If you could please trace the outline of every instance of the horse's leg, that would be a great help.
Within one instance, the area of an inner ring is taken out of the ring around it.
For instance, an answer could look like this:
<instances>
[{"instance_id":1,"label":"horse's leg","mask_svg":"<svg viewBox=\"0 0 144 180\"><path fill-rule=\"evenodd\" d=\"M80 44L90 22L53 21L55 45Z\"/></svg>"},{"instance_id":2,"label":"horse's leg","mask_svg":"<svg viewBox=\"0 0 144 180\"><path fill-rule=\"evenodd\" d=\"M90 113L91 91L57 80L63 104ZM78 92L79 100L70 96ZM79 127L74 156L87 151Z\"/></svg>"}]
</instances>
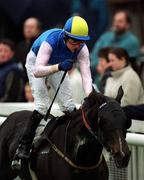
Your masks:
<instances>
[{"instance_id":1,"label":"horse's leg","mask_svg":"<svg viewBox=\"0 0 144 180\"><path fill-rule=\"evenodd\" d=\"M3 140L1 140L0 145L0 180L12 180L10 169L10 162L7 150L4 144Z\"/></svg>"},{"instance_id":2,"label":"horse's leg","mask_svg":"<svg viewBox=\"0 0 144 180\"><path fill-rule=\"evenodd\" d=\"M22 179L20 180L32 180L32 179L28 172L24 170L22 170L22 171L18 173L20 178Z\"/></svg>"},{"instance_id":3,"label":"horse's leg","mask_svg":"<svg viewBox=\"0 0 144 180\"><path fill-rule=\"evenodd\" d=\"M0 169L0 180L13 180L13 177L12 179L10 173L6 170L4 169Z\"/></svg>"},{"instance_id":4,"label":"horse's leg","mask_svg":"<svg viewBox=\"0 0 144 180\"><path fill-rule=\"evenodd\" d=\"M12 180L17 177L17 173L11 171L10 162L9 164L9 159L5 158L4 162L3 160L2 162L0 157L0 180Z\"/></svg>"},{"instance_id":5,"label":"horse's leg","mask_svg":"<svg viewBox=\"0 0 144 180\"><path fill-rule=\"evenodd\" d=\"M29 171L28 162L22 161L22 166L21 170L18 171L18 174L21 179L22 180L32 180L31 176Z\"/></svg>"},{"instance_id":6,"label":"horse's leg","mask_svg":"<svg viewBox=\"0 0 144 180\"><path fill-rule=\"evenodd\" d=\"M104 158L103 156L102 162L98 169L98 172L97 177L98 175L97 180L108 180L109 174L108 167Z\"/></svg>"}]
</instances>

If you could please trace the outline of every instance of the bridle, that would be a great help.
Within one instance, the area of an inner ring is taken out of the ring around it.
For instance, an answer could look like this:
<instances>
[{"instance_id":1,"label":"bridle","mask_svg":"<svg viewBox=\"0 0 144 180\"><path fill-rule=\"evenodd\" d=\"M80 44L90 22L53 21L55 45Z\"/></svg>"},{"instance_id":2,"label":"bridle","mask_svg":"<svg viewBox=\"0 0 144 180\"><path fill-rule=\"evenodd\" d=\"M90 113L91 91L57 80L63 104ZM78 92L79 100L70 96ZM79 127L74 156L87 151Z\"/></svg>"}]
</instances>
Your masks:
<instances>
[{"instance_id":1,"label":"bridle","mask_svg":"<svg viewBox=\"0 0 144 180\"><path fill-rule=\"evenodd\" d=\"M77 165L73 162L72 161L69 157L68 159L68 155L67 157L64 151L64 153L53 143L52 142L48 137L45 137L48 142L51 146L54 151L63 159L72 167L77 169L82 170L88 171L89 170L96 169L101 164L103 157L102 153L100 157L100 158L97 164L92 166L87 167L85 166L79 166ZM80 108L82 116L82 119L85 126L95 139L98 140L98 138L96 134L94 133L89 124L89 121L87 117L86 116L83 106L80 107ZM105 106L108 103L104 103L99 107L98 111L102 109L101 108ZM67 130L70 124L70 122L69 122L66 128ZM100 118L99 121L100 123Z\"/></svg>"},{"instance_id":2,"label":"bridle","mask_svg":"<svg viewBox=\"0 0 144 180\"><path fill-rule=\"evenodd\" d=\"M82 117L83 122L85 126L95 139L102 144L103 144L104 147L108 150L107 146L102 143L99 139L98 137L93 131L89 124L90 121L89 121L87 117L84 109L87 109L82 107L84 106L81 106L80 109L81 109ZM105 102L99 106L98 111L98 116L97 125L101 124L100 123L100 119L101 120L100 114L103 109L104 108L110 103L107 102ZM120 151L122 155L123 157L124 155L124 153L122 149L122 144L121 139L119 136Z\"/></svg>"},{"instance_id":3,"label":"bridle","mask_svg":"<svg viewBox=\"0 0 144 180\"><path fill-rule=\"evenodd\" d=\"M99 135L94 132L89 124L90 121L89 121L87 117L84 109L86 109L86 107L83 107L83 104L80 108L81 111L83 124L84 124L86 128L94 138L108 150L109 149L102 141L98 136ZM97 126L99 126L101 119L100 114L104 107L105 108L108 104L108 102L105 102L101 104L98 109Z\"/></svg>"},{"instance_id":4,"label":"bridle","mask_svg":"<svg viewBox=\"0 0 144 180\"><path fill-rule=\"evenodd\" d=\"M92 135L92 137L93 135L95 139L99 139L98 138L91 128L89 124L89 122L88 118L87 118L84 110L82 106L80 108L82 116L82 120L85 126Z\"/></svg>"},{"instance_id":5,"label":"bridle","mask_svg":"<svg viewBox=\"0 0 144 180\"><path fill-rule=\"evenodd\" d=\"M89 124L89 121L87 117L84 109L82 105L80 108L82 116L82 119L85 126L92 135L92 137L93 135L95 139L98 140L98 137L97 136L93 131ZM105 102L99 106L98 111L98 121L97 121L99 125L100 121L100 118L99 113L103 107L107 105L107 103Z\"/></svg>"}]
</instances>

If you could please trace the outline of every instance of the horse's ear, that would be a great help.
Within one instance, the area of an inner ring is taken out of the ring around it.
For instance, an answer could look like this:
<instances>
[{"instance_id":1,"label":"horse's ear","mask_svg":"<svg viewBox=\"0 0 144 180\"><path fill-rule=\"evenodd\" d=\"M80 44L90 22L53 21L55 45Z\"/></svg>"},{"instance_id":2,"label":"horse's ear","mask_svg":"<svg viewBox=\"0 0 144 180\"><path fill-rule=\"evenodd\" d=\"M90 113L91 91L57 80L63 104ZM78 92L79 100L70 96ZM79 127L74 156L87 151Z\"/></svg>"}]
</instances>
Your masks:
<instances>
[{"instance_id":1,"label":"horse's ear","mask_svg":"<svg viewBox=\"0 0 144 180\"><path fill-rule=\"evenodd\" d=\"M123 96L124 92L122 86L120 86L118 90L117 97L114 99L118 102L121 103L121 100Z\"/></svg>"},{"instance_id":2,"label":"horse's ear","mask_svg":"<svg viewBox=\"0 0 144 180\"><path fill-rule=\"evenodd\" d=\"M97 90L93 84L92 89L93 90L89 93L88 97L96 96L97 94Z\"/></svg>"},{"instance_id":3,"label":"horse's ear","mask_svg":"<svg viewBox=\"0 0 144 180\"><path fill-rule=\"evenodd\" d=\"M92 85L92 90L89 94L88 97L89 97L96 93L95 89Z\"/></svg>"},{"instance_id":4,"label":"horse's ear","mask_svg":"<svg viewBox=\"0 0 144 180\"><path fill-rule=\"evenodd\" d=\"M98 87L94 84L92 86L92 92L95 93L99 93L99 91Z\"/></svg>"}]
</instances>

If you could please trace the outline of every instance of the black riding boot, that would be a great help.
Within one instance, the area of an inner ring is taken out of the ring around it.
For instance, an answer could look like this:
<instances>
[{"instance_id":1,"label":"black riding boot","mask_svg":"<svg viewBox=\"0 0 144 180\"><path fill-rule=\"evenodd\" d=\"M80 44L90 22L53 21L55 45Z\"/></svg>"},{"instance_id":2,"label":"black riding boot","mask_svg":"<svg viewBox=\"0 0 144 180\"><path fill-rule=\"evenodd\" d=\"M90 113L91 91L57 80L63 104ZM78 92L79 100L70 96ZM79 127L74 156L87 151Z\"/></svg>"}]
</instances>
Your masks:
<instances>
[{"instance_id":1,"label":"black riding boot","mask_svg":"<svg viewBox=\"0 0 144 180\"><path fill-rule=\"evenodd\" d=\"M18 149L17 149L15 154L14 156L14 160L26 159L30 158L29 157L31 147L35 134L35 132L39 124L43 117L43 115L41 115L38 111L34 110L32 115L28 123L21 140L20 141Z\"/></svg>"}]
</instances>

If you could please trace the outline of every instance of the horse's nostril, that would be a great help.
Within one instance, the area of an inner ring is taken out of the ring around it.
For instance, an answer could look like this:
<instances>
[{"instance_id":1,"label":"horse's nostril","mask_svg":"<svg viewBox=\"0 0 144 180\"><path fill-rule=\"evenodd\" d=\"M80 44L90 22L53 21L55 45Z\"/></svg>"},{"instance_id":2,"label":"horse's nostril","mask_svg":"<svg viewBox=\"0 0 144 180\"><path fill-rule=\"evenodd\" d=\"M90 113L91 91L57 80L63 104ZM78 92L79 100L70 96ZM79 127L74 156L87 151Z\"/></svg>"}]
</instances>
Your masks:
<instances>
[{"instance_id":1,"label":"horse's nostril","mask_svg":"<svg viewBox=\"0 0 144 180\"><path fill-rule=\"evenodd\" d=\"M130 152L126 153L118 152L114 154L114 157L116 165L118 168L127 167L127 166L129 162L130 156Z\"/></svg>"}]
</instances>

